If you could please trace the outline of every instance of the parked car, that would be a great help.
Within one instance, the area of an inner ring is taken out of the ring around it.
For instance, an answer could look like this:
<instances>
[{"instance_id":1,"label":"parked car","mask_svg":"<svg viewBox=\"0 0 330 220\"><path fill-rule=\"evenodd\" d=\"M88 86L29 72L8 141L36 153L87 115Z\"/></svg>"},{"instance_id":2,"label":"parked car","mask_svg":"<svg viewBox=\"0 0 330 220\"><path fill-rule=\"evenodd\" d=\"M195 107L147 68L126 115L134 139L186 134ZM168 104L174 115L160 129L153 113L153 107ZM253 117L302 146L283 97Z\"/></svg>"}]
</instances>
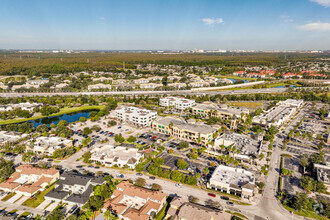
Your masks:
<instances>
[{"instance_id":1,"label":"parked car","mask_svg":"<svg viewBox=\"0 0 330 220\"><path fill-rule=\"evenodd\" d=\"M229 197L223 196L219 197L224 200L229 200Z\"/></svg>"},{"instance_id":2,"label":"parked car","mask_svg":"<svg viewBox=\"0 0 330 220\"><path fill-rule=\"evenodd\" d=\"M149 179L153 179L151 180L157 179L153 176L150 176Z\"/></svg>"},{"instance_id":3,"label":"parked car","mask_svg":"<svg viewBox=\"0 0 330 220\"><path fill-rule=\"evenodd\" d=\"M137 176L142 176L144 174L140 173L136 173Z\"/></svg>"},{"instance_id":4,"label":"parked car","mask_svg":"<svg viewBox=\"0 0 330 220\"><path fill-rule=\"evenodd\" d=\"M124 175L122 174L118 174L117 177L122 178L124 178Z\"/></svg>"},{"instance_id":5,"label":"parked car","mask_svg":"<svg viewBox=\"0 0 330 220\"><path fill-rule=\"evenodd\" d=\"M212 197L216 197L216 195L212 193L208 193L208 195Z\"/></svg>"},{"instance_id":6,"label":"parked car","mask_svg":"<svg viewBox=\"0 0 330 220\"><path fill-rule=\"evenodd\" d=\"M226 202L226 204L230 206L234 206L234 203L230 201Z\"/></svg>"},{"instance_id":7,"label":"parked car","mask_svg":"<svg viewBox=\"0 0 330 220\"><path fill-rule=\"evenodd\" d=\"M184 187L183 186L182 184L177 183L174 185L180 188Z\"/></svg>"}]
</instances>

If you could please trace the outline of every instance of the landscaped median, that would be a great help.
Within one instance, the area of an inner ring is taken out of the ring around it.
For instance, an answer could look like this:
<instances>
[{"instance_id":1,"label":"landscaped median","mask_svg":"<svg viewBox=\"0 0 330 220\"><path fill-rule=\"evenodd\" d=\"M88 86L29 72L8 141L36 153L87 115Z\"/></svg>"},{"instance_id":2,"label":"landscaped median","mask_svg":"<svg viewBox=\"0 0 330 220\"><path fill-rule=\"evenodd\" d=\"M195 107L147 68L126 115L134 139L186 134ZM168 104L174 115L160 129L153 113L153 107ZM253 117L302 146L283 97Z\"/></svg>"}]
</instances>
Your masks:
<instances>
[{"instance_id":1,"label":"landscaped median","mask_svg":"<svg viewBox=\"0 0 330 220\"><path fill-rule=\"evenodd\" d=\"M44 116L40 115L41 116L35 116L28 118L24 118L14 119L4 120L0 121L0 125L11 124L15 123L19 123L28 121L33 120L55 116L59 116L60 115L73 113L86 110L101 110L105 108L105 105L96 105L88 106L90 105L86 105L84 106L68 108L65 107L65 108L60 109L60 112L52 114L48 116Z\"/></svg>"}]
</instances>

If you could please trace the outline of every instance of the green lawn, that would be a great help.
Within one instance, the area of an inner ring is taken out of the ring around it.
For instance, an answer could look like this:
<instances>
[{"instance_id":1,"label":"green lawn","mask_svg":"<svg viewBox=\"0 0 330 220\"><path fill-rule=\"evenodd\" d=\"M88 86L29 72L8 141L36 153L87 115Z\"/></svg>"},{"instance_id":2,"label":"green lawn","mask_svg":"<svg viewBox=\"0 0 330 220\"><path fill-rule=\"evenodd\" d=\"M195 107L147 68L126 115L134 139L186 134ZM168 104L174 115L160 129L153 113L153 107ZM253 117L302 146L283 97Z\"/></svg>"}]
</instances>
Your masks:
<instances>
[{"instance_id":1,"label":"green lawn","mask_svg":"<svg viewBox=\"0 0 330 220\"><path fill-rule=\"evenodd\" d=\"M2 199L2 201L6 201L13 197L13 196L17 193L13 192L9 194Z\"/></svg>"},{"instance_id":2,"label":"green lawn","mask_svg":"<svg viewBox=\"0 0 330 220\"><path fill-rule=\"evenodd\" d=\"M258 79L256 78L250 78L242 77L231 75L217 75L214 77L220 78L224 78L233 79L242 80L255 81Z\"/></svg>"},{"instance_id":3,"label":"green lawn","mask_svg":"<svg viewBox=\"0 0 330 220\"><path fill-rule=\"evenodd\" d=\"M35 196L32 198L30 198L25 201L24 201L22 205L34 208L38 207L45 199L44 200L44 195L45 195L55 187L55 186L56 181L55 183L51 184L46 190L42 191L39 195Z\"/></svg>"},{"instance_id":4,"label":"green lawn","mask_svg":"<svg viewBox=\"0 0 330 220\"><path fill-rule=\"evenodd\" d=\"M166 209L169 204L168 203L167 201L166 203L163 207L157 214L155 218L157 220L163 220L165 216L166 212Z\"/></svg>"},{"instance_id":5,"label":"green lawn","mask_svg":"<svg viewBox=\"0 0 330 220\"><path fill-rule=\"evenodd\" d=\"M44 116L40 115L41 116L35 116L28 118L13 119L5 120L0 121L0 125L16 123L24 122L26 121L39 119L53 116L57 116L61 115L66 114L77 112L85 110L91 110L96 109L100 110L104 108L106 106L104 105L97 105L89 106L85 105L87 106L74 107L70 108L62 108L59 113L52 114L48 116Z\"/></svg>"},{"instance_id":6,"label":"green lawn","mask_svg":"<svg viewBox=\"0 0 330 220\"><path fill-rule=\"evenodd\" d=\"M320 220L326 220L327 218L323 216L318 215L315 213L311 211L305 210L297 211L292 208L285 205L283 205L284 208L291 212L292 212L297 215L306 217L311 218L317 219Z\"/></svg>"},{"instance_id":7,"label":"green lawn","mask_svg":"<svg viewBox=\"0 0 330 220\"><path fill-rule=\"evenodd\" d=\"M17 218L26 217L32 213L29 212L25 212L21 214L21 215Z\"/></svg>"}]
</instances>

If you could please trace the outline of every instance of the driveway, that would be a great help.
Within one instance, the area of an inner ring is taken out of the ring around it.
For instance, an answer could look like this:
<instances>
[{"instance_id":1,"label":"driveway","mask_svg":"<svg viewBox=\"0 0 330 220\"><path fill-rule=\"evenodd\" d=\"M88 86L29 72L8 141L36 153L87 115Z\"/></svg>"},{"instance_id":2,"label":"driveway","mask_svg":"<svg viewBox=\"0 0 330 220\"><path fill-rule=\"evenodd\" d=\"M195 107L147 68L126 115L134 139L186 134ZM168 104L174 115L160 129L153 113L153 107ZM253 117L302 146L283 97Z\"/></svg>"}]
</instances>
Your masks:
<instances>
[{"instance_id":1,"label":"driveway","mask_svg":"<svg viewBox=\"0 0 330 220\"><path fill-rule=\"evenodd\" d=\"M15 203L15 204L19 204L20 205L26 200L30 197L28 196L24 196L21 198L16 202Z\"/></svg>"},{"instance_id":2,"label":"driveway","mask_svg":"<svg viewBox=\"0 0 330 220\"><path fill-rule=\"evenodd\" d=\"M45 207L52 201L48 200L43 201L37 208L40 209L43 209L41 210L45 209Z\"/></svg>"},{"instance_id":3,"label":"driveway","mask_svg":"<svg viewBox=\"0 0 330 220\"><path fill-rule=\"evenodd\" d=\"M50 205L44 210L49 211L51 212L52 211L57 207L58 203L59 202L55 202Z\"/></svg>"},{"instance_id":4,"label":"driveway","mask_svg":"<svg viewBox=\"0 0 330 220\"><path fill-rule=\"evenodd\" d=\"M9 203L13 203L23 195L21 194L16 194L8 200L6 201Z\"/></svg>"}]
</instances>

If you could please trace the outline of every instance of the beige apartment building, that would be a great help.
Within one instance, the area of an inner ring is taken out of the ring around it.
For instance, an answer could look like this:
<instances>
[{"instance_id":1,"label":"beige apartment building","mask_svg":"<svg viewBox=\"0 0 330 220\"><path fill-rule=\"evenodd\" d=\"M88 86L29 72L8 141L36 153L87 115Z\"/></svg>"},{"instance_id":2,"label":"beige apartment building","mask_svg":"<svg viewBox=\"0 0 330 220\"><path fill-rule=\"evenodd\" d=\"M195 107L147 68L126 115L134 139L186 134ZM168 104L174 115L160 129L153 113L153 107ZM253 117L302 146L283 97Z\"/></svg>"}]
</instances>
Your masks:
<instances>
[{"instance_id":1,"label":"beige apartment building","mask_svg":"<svg viewBox=\"0 0 330 220\"><path fill-rule=\"evenodd\" d=\"M161 133L173 136L190 141L197 143L202 143L200 144L206 145L211 141L214 139L214 134L216 131L216 129L208 125L199 125L187 123L174 118L167 117L159 120L152 123L152 128L157 131Z\"/></svg>"}]
</instances>

